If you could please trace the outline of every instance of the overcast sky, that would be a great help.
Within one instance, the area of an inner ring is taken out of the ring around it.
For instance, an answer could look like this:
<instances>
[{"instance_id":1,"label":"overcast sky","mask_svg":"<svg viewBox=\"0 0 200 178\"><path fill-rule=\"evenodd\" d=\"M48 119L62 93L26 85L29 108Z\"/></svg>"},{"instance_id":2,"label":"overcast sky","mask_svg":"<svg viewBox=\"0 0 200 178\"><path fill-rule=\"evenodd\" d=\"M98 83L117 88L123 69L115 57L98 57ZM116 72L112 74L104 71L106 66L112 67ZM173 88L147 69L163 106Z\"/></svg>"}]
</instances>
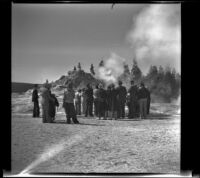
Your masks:
<instances>
[{"instance_id":1,"label":"overcast sky","mask_svg":"<svg viewBox=\"0 0 200 178\"><path fill-rule=\"evenodd\" d=\"M12 81L18 82L43 83L47 79L50 81L58 79L62 75L66 75L68 71L72 69L80 61L84 70L89 71L90 65L92 62L96 70L100 59L106 59L113 52L126 59L126 62L131 66L134 54L130 44L127 41L126 37L133 25L133 17L137 16L148 4L115 4L113 9L111 9L111 4L13 4L12 7ZM140 66L142 70L148 66Z\"/></svg>"}]
</instances>

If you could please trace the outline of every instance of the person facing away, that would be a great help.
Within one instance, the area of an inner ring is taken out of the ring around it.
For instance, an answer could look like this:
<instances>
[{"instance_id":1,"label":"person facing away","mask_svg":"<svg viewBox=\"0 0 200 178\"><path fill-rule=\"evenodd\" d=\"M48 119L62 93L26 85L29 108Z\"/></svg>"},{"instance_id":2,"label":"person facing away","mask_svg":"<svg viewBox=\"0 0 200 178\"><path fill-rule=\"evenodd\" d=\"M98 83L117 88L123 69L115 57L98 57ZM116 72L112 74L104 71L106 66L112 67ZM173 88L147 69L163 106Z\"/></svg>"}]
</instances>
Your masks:
<instances>
[{"instance_id":1,"label":"person facing away","mask_svg":"<svg viewBox=\"0 0 200 178\"><path fill-rule=\"evenodd\" d=\"M131 85L128 91L128 102L129 112L128 116L131 120L131 118L135 118L137 114L136 115L137 105L137 91L138 93L137 89L138 90L136 85L134 85L134 81L132 79L131 84Z\"/></svg>"},{"instance_id":2,"label":"person facing away","mask_svg":"<svg viewBox=\"0 0 200 178\"><path fill-rule=\"evenodd\" d=\"M74 104L75 93L72 87L72 83L70 83L67 85L67 89L64 93L63 102L63 106L65 111L67 122L66 120L67 124L70 124L71 122L71 117L72 119L74 124L78 124L80 122L77 119L76 113L75 109Z\"/></svg>"},{"instance_id":3,"label":"person facing away","mask_svg":"<svg viewBox=\"0 0 200 178\"><path fill-rule=\"evenodd\" d=\"M75 93L75 105L76 113L77 115L81 115L81 89L77 89L79 90Z\"/></svg>"},{"instance_id":4,"label":"person facing away","mask_svg":"<svg viewBox=\"0 0 200 178\"><path fill-rule=\"evenodd\" d=\"M111 115L111 119L113 119L113 117L116 121L117 117L118 103L117 97L118 93L118 91L116 89L114 84L111 84L111 94L110 92L111 96L111 110L112 114Z\"/></svg>"},{"instance_id":5,"label":"person facing away","mask_svg":"<svg viewBox=\"0 0 200 178\"><path fill-rule=\"evenodd\" d=\"M118 107L117 114L117 118L124 118L125 116L125 108L126 98L127 92L126 88L122 85L122 81L119 81L118 84L119 85L116 89L118 92L117 98L118 100Z\"/></svg>"},{"instance_id":6,"label":"person facing away","mask_svg":"<svg viewBox=\"0 0 200 178\"><path fill-rule=\"evenodd\" d=\"M42 98L41 102L42 106L42 111L43 123L51 123L52 121L50 115L49 116L50 110L49 112L50 108L50 103L52 99L50 93L50 91L51 85L47 83L45 84L44 85L42 89L42 93L41 94Z\"/></svg>"},{"instance_id":7,"label":"person facing away","mask_svg":"<svg viewBox=\"0 0 200 178\"><path fill-rule=\"evenodd\" d=\"M103 88L103 85L101 84L99 84L99 89L97 91L98 109L98 116L100 120L103 116L103 119L106 119L106 114L105 116L106 112L106 92Z\"/></svg>"},{"instance_id":8,"label":"person facing away","mask_svg":"<svg viewBox=\"0 0 200 178\"><path fill-rule=\"evenodd\" d=\"M94 104L94 113L97 118L99 115L98 108L98 106L99 108L98 103L99 105L97 95L99 87L98 88L99 84L98 83L95 87L94 92L93 90Z\"/></svg>"},{"instance_id":9,"label":"person facing away","mask_svg":"<svg viewBox=\"0 0 200 178\"><path fill-rule=\"evenodd\" d=\"M90 84L87 84L87 88L85 92L86 96L86 108L85 117L89 116L88 115L92 117L93 117L93 90Z\"/></svg>"},{"instance_id":10,"label":"person facing away","mask_svg":"<svg viewBox=\"0 0 200 178\"><path fill-rule=\"evenodd\" d=\"M151 114L150 113L150 108L151 98L151 94L148 88L146 88L147 90L147 115Z\"/></svg>"},{"instance_id":11,"label":"person facing away","mask_svg":"<svg viewBox=\"0 0 200 178\"><path fill-rule=\"evenodd\" d=\"M139 106L140 110L140 119L146 119L147 111L147 105L148 91L145 87L144 83L142 81L140 84L140 87L138 91Z\"/></svg>"},{"instance_id":12,"label":"person facing away","mask_svg":"<svg viewBox=\"0 0 200 178\"><path fill-rule=\"evenodd\" d=\"M51 93L51 92L50 90L50 95L52 99L51 101L50 99L50 101L49 105L50 103L49 108L50 106L49 112L49 116L50 116L52 121L56 120L55 119L56 113L56 107L59 107L59 103L55 95L56 94Z\"/></svg>"},{"instance_id":13,"label":"person facing away","mask_svg":"<svg viewBox=\"0 0 200 178\"><path fill-rule=\"evenodd\" d=\"M111 118L112 116L112 109L111 108L112 102L111 98L112 100L111 93L111 85L109 85L107 86L106 95L106 116L107 118Z\"/></svg>"},{"instance_id":14,"label":"person facing away","mask_svg":"<svg viewBox=\"0 0 200 178\"><path fill-rule=\"evenodd\" d=\"M40 111L38 99L39 98L38 93L38 85L36 84L35 83L34 88L32 94L32 102L34 103L33 112L33 117L39 117L40 115Z\"/></svg>"}]
</instances>

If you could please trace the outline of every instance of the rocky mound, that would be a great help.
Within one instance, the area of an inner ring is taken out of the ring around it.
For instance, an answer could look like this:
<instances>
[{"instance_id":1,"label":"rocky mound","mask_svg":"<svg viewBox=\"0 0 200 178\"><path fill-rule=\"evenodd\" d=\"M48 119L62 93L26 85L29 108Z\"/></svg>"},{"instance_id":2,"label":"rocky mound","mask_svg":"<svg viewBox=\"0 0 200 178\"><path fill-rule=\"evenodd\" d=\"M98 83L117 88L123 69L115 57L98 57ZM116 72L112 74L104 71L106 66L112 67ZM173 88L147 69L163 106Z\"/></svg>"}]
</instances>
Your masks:
<instances>
[{"instance_id":1,"label":"rocky mound","mask_svg":"<svg viewBox=\"0 0 200 178\"><path fill-rule=\"evenodd\" d=\"M75 71L69 72L67 76L64 76L64 75L60 77L61 78L52 83L53 88L58 89L56 90L62 89L58 86L62 86L68 84L69 82L73 82L72 83L75 89L79 89L80 87L80 89L85 88L88 83L89 83L93 86L94 86L99 83L100 83L100 80L96 79L93 75L82 70L78 70L80 71Z\"/></svg>"}]
</instances>

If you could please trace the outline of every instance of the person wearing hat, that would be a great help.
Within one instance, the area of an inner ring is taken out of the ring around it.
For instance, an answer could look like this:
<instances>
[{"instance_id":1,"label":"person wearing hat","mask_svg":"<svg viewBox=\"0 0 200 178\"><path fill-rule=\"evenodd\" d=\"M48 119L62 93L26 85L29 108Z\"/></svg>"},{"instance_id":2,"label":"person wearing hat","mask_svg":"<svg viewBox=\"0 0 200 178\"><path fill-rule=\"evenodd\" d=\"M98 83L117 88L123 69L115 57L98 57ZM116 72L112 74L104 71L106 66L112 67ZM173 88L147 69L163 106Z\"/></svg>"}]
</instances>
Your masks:
<instances>
[{"instance_id":1,"label":"person wearing hat","mask_svg":"<svg viewBox=\"0 0 200 178\"><path fill-rule=\"evenodd\" d=\"M75 93L72 86L72 83L70 83L67 85L67 89L64 93L63 101L63 105L65 112L67 121L66 121L69 125L71 122L71 117L72 119L74 124L78 124L80 122L77 119L76 113L75 109L74 104Z\"/></svg>"},{"instance_id":2,"label":"person wearing hat","mask_svg":"<svg viewBox=\"0 0 200 178\"><path fill-rule=\"evenodd\" d=\"M117 114L117 118L124 118L125 116L125 108L126 98L127 92L126 88L122 85L122 81L119 81L118 84L119 85L116 89L118 92L117 101L118 99L118 107Z\"/></svg>"},{"instance_id":3,"label":"person wearing hat","mask_svg":"<svg viewBox=\"0 0 200 178\"><path fill-rule=\"evenodd\" d=\"M128 107L129 110L128 117L131 119L136 117L137 101L137 94L138 90L136 85L134 85L134 81L132 79L131 82L131 86L128 91L128 105L129 109Z\"/></svg>"},{"instance_id":4,"label":"person wearing hat","mask_svg":"<svg viewBox=\"0 0 200 178\"><path fill-rule=\"evenodd\" d=\"M34 88L32 94L32 102L34 103L33 112L33 117L39 117L40 115L40 111L38 99L39 98L38 93L38 85L36 84L35 83Z\"/></svg>"},{"instance_id":5,"label":"person wearing hat","mask_svg":"<svg viewBox=\"0 0 200 178\"><path fill-rule=\"evenodd\" d=\"M146 88L145 87L144 83L142 81L140 84L140 87L138 91L139 106L140 110L140 119L146 119L147 111L147 104L148 92Z\"/></svg>"}]
</instances>

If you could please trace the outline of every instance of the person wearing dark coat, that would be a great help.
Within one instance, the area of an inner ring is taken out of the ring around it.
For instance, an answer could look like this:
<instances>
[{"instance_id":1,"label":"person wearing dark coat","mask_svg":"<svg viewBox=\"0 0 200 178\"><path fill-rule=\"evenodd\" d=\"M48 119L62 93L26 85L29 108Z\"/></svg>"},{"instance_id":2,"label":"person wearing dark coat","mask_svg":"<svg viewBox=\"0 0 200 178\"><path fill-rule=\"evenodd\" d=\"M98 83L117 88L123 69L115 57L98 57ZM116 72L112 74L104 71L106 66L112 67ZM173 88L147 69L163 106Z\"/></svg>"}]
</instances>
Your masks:
<instances>
[{"instance_id":1,"label":"person wearing dark coat","mask_svg":"<svg viewBox=\"0 0 200 178\"><path fill-rule=\"evenodd\" d=\"M151 93L150 92L146 87L147 91L147 115L151 114L150 113L150 109L151 97Z\"/></svg>"},{"instance_id":2,"label":"person wearing dark coat","mask_svg":"<svg viewBox=\"0 0 200 178\"><path fill-rule=\"evenodd\" d=\"M103 88L103 85L101 84L99 84L99 89L97 91L98 109L98 116L100 120L103 116L103 119L106 119L106 92Z\"/></svg>"},{"instance_id":3,"label":"person wearing dark coat","mask_svg":"<svg viewBox=\"0 0 200 178\"><path fill-rule=\"evenodd\" d=\"M93 90L90 84L89 85L88 83L87 88L85 92L86 96L86 110L85 117L89 116L88 115L92 117L93 117L93 99L94 101L93 96Z\"/></svg>"},{"instance_id":4,"label":"person wearing dark coat","mask_svg":"<svg viewBox=\"0 0 200 178\"><path fill-rule=\"evenodd\" d=\"M38 86L36 83L34 86L34 89L32 93L32 102L34 103L33 112L33 117L40 117L40 111L38 99L39 98L38 93L38 89L37 91Z\"/></svg>"},{"instance_id":5,"label":"person wearing dark coat","mask_svg":"<svg viewBox=\"0 0 200 178\"><path fill-rule=\"evenodd\" d=\"M117 117L118 103L117 97L118 93L118 91L116 89L114 84L111 84L111 94L110 92L111 98L111 110L112 114L111 119L113 119L113 117L116 121Z\"/></svg>"},{"instance_id":6,"label":"person wearing dark coat","mask_svg":"<svg viewBox=\"0 0 200 178\"><path fill-rule=\"evenodd\" d=\"M50 106L49 112L49 116L50 116L52 121L56 120L55 119L56 111L56 107L59 107L59 103L54 93L53 95L50 90L50 96L52 99L51 101L50 99L49 108Z\"/></svg>"},{"instance_id":7,"label":"person wearing dark coat","mask_svg":"<svg viewBox=\"0 0 200 178\"><path fill-rule=\"evenodd\" d=\"M141 82L140 87L138 91L138 95L140 110L140 119L146 119L147 111L147 105L148 91L145 87L143 82Z\"/></svg>"},{"instance_id":8,"label":"person wearing dark coat","mask_svg":"<svg viewBox=\"0 0 200 178\"><path fill-rule=\"evenodd\" d=\"M78 124L80 122L77 119L74 103L75 93L72 87L72 85L70 82L67 87L67 89L64 93L63 102L63 107L65 110L67 120L67 124L71 124L71 117L72 119L74 124Z\"/></svg>"},{"instance_id":9,"label":"person wearing dark coat","mask_svg":"<svg viewBox=\"0 0 200 178\"><path fill-rule=\"evenodd\" d=\"M138 86L134 85L134 81L131 81L131 86L128 91L128 95L129 99L128 103L129 111L128 117L131 119L136 117L137 115L137 87Z\"/></svg>"},{"instance_id":10,"label":"person wearing dark coat","mask_svg":"<svg viewBox=\"0 0 200 178\"><path fill-rule=\"evenodd\" d=\"M107 118L111 118L112 116L112 109L111 108L112 102L111 98L112 100L111 93L111 85L108 85L106 92L106 116Z\"/></svg>"},{"instance_id":11,"label":"person wearing dark coat","mask_svg":"<svg viewBox=\"0 0 200 178\"><path fill-rule=\"evenodd\" d=\"M118 83L119 85L116 89L118 93L117 97L118 103L117 118L124 118L125 116L125 107L126 99L127 91L125 87L123 86L122 85L122 81L119 81Z\"/></svg>"}]
</instances>

